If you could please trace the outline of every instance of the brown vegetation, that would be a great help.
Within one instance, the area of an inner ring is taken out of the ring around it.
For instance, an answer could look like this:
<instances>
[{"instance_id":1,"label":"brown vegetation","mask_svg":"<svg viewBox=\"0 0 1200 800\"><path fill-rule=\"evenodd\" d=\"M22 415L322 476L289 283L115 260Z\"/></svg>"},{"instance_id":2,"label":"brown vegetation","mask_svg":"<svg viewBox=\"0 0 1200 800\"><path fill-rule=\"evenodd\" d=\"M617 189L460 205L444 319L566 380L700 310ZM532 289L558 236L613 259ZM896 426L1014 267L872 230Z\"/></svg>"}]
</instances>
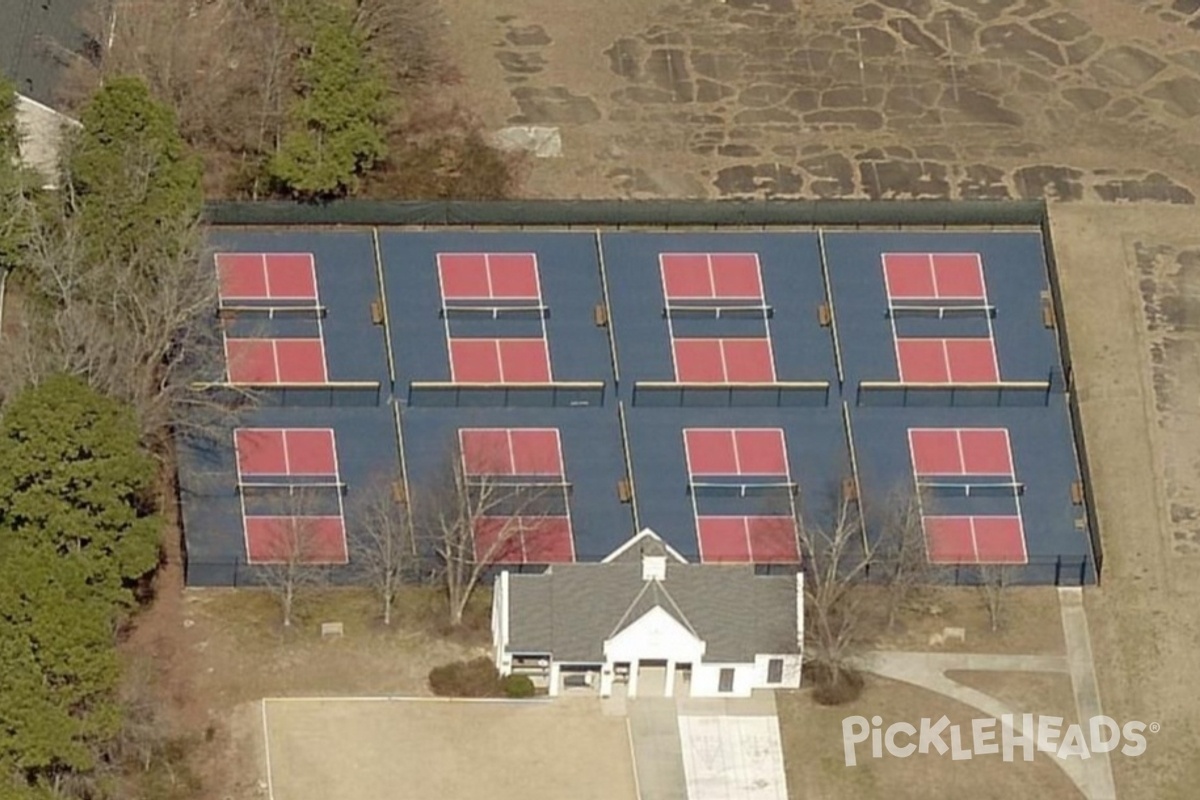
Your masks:
<instances>
[{"instance_id":1,"label":"brown vegetation","mask_svg":"<svg viewBox=\"0 0 1200 800\"><path fill-rule=\"evenodd\" d=\"M176 109L183 138L204 159L205 193L211 199L263 199L275 192L266 175L266 165L280 146L289 103L297 90L294 71L298 45L285 17L286 0L207 0L160 0L150 3L127 0L97 0L82 21L90 39L97 43L97 58L74 60L60 90L68 110L81 108L102 82L115 75L134 75L144 78L154 95ZM362 195L391 199L440 198L498 199L515 191L517 161L490 146L475 117L441 98L439 90L458 79L456 71L444 56L440 33L443 23L436 0L359 0L355 5L355 22L388 86L392 116L387 132L390 157L369 174Z\"/></svg>"}]
</instances>

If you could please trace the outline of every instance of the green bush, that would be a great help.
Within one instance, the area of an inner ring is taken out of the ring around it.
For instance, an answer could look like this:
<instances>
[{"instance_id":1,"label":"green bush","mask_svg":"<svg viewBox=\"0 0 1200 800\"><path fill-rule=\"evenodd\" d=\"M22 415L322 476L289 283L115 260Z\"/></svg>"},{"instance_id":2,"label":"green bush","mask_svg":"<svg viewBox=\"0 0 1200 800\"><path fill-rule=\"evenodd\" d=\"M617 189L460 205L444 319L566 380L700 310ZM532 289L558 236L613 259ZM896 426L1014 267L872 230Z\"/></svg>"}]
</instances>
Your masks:
<instances>
[{"instance_id":1,"label":"green bush","mask_svg":"<svg viewBox=\"0 0 1200 800\"><path fill-rule=\"evenodd\" d=\"M429 687L435 695L445 697L460 697L473 698L502 696L503 692L499 675L493 662L488 657L482 657L467 661L454 662L433 668L429 674Z\"/></svg>"},{"instance_id":2,"label":"green bush","mask_svg":"<svg viewBox=\"0 0 1200 800\"><path fill-rule=\"evenodd\" d=\"M535 687L531 679L526 675L513 674L506 676L502 679L502 685L505 696L512 698L520 699L532 697L535 692Z\"/></svg>"}]
</instances>

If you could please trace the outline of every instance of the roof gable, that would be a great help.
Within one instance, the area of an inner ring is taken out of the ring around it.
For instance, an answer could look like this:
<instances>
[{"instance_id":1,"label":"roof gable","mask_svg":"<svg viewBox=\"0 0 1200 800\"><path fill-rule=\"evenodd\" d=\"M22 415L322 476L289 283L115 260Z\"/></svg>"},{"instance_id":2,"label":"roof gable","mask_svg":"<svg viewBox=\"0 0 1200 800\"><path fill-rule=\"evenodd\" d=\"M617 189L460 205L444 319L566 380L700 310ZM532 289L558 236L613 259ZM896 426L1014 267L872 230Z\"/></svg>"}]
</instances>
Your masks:
<instances>
[{"instance_id":1,"label":"roof gable","mask_svg":"<svg viewBox=\"0 0 1200 800\"><path fill-rule=\"evenodd\" d=\"M683 657L698 659L706 649L705 643L673 616L660 606L655 606L627 625L604 643L604 654L612 660L655 659L679 659Z\"/></svg>"},{"instance_id":2,"label":"roof gable","mask_svg":"<svg viewBox=\"0 0 1200 800\"><path fill-rule=\"evenodd\" d=\"M628 562L633 561L640 562L642 556L649 555L665 556L669 559L681 564L688 563L686 559L669 545L650 528L644 528L603 559L600 563Z\"/></svg>"}]
</instances>

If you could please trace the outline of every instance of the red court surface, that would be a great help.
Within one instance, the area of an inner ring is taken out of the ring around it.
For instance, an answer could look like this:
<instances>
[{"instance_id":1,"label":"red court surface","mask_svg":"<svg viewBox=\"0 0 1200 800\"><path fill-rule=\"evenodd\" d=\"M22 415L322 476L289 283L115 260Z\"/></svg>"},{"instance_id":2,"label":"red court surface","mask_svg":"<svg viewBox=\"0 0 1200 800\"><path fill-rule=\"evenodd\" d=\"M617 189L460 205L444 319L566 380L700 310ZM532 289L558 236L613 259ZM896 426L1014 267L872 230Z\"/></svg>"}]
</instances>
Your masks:
<instances>
[{"instance_id":1,"label":"red court surface","mask_svg":"<svg viewBox=\"0 0 1200 800\"><path fill-rule=\"evenodd\" d=\"M701 559L702 563L796 563L800 561L794 518L781 516L699 516L696 521Z\"/></svg>"},{"instance_id":2,"label":"red court surface","mask_svg":"<svg viewBox=\"0 0 1200 800\"><path fill-rule=\"evenodd\" d=\"M338 471L334 432L330 429L303 429L239 428L234 431L235 449L239 476L243 477L256 476L324 476L337 477Z\"/></svg>"},{"instance_id":3,"label":"red court surface","mask_svg":"<svg viewBox=\"0 0 1200 800\"><path fill-rule=\"evenodd\" d=\"M1015 472L1008 430L1001 428L915 428L908 431L910 452L918 489L922 477L991 476L1013 479ZM1015 515L922 515L928 558L933 564L1024 564L1028 560L1019 503L1014 493Z\"/></svg>"},{"instance_id":4,"label":"red court surface","mask_svg":"<svg viewBox=\"0 0 1200 800\"><path fill-rule=\"evenodd\" d=\"M675 338L673 346L676 380L685 383L774 383L776 378L770 340L766 338Z\"/></svg>"},{"instance_id":5,"label":"red court surface","mask_svg":"<svg viewBox=\"0 0 1200 800\"><path fill-rule=\"evenodd\" d=\"M449 343L451 381L461 383L548 383L552 380L548 348L545 338L450 338Z\"/></svg>"},{"instance_id":6,"label":"red court surface","mask_svg":"<svg viewBox=\"0 0 1200 800\"><path fill-rule=\"evenodd\" d=\"M556 563L571 562L575 561L573 538L570 518L565 516L512 517L484 516L476 519L474 525L475 556L478 561L489 563Z\"/></svg>"},{"instance_id":7,"label":"red court surface","mask_svg":"<svg viewBox=\"0 0 1200 800\"><path fill-rule=\"evenodd\" d=\"M325 516L245 516L244 523L247 557L250 564L261 564L299 562L319 564L344 564L348 562L348 550L343 517Z\"/></svg>"},{"instance_id":8,"label":"red court surface","mask_svg":"<svg viewBox=\"0 0 1200 800\"><path fill-rule=\"evenodd\" d=\"M1001 428L937 428L915 428L908 431L910 449L915 476L1014 476L1014 469L1008 430Z\"/></svg>"},{"instance_id":9,"label":"red court surface","mask_svg":"<svg viewBox=\"0 0 1200 800\"><path fill-rule=\"evenodd\" d=\"M1022 522L1019 515L1009 516L926 516L922 518L929 562L937 564L1026 564L1028 559Z\"/></svg>"},{"instance_id":10,"label":"red court surface","mask_svg":"<svg viewBox=\"0 0 1200 800\"><path fill-rule=\"evenodd\" d=\"M896 341L896 358L900 372L900 380L905 383L1000 383L1000 370L996 360L996 347L994 341L985 338L965 339L938 339L934 338L898 339Z\"/></svg>"},{"instance_id":11,"label":"red court surface","mask_svg":"<svg viewBox=\"0 0 1200 800\"><path fill-rule=\"evenodd\" d=\"M538 476L561 477L565 474L559 431L555 429L517 429L495 428L491 429L459 429L459 436L465 474L469 476Z\"/></svg>"},{"instance_id":12,"label":"red court surface","mask_svg":"<svg viewBox=\"0 0 1200 800\"><path fill-rule=\"evenodd\" d=\"M684 429L684 442L689 473L691 477L707 476L789 476L783 429Z\"/></svg>"},{"instance_id":13,"label":"red court surface","mask_svg":"<svg viewBox=\"0 0 1200 800\"><path fill-rule=\"evenodd\" d=\"M229 382L237 384L322 384L328 382L323 340L318 338L306 339L226 339L225 344Z\"/></svg>"},{"instance_id":14,"label":"red court surface","mask_svg":"<svg viewBox=\"0 0 1200 800\"><path fill-rule=\"evenodd\" d=\"M980 254L974 253L885 253L882 257L885 280L889 297L893 300L986 300L986 291Z\"/></svg>"},{"instance_id":15,"label":"red court surface","mask_svg":"<svg viewBox=\"0 0 1200 800\"><path fill-rule=\"evenodd\" d=\"M753 253L661 253L659 257L665 301L710 300L747 300L762 301L764 293L758 256Z\"/></svg>"},{"instance_id":16,"label":"red court surface","mask_svg":"<svg viewBox=\"0 0 1200 800\"><path fill-rule=\"evenodd\" d=\"M218 272L220 297L222 301L259 300L316 301L318 297L314 258L307 253L218 253L215 257Z\"/></svg>"},{"instance_id":17,"label":"red court surface","mask_svg":"<svg viewBox=\"0 0 1200 800\"><path fill-rule=\"evenodd\" d=\"M443 300L523 300L540 301L541 296L536 255L516 253L438 253L437 258L440 284Z\"/></svg>"}]
</instances>

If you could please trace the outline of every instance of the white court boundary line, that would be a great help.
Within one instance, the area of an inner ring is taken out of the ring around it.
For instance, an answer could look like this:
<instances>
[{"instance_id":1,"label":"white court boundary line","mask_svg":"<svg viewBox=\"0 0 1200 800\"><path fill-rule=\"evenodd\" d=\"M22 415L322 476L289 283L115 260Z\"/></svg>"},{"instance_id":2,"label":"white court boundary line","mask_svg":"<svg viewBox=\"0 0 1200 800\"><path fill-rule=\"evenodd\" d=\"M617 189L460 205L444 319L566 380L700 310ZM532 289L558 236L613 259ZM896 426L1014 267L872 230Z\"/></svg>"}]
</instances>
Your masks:
<instances>
[{"instance_id":1,"label":"white court boundary line","mask_svg":"<svg viewBox=\"0 0 1200 800\"><path fill-rule=\"evenodd\" d=\"M926 514L921 489L924 484L921 480L922 475L933 475L933 473L920 473L917 468L913 432L954 432L961 470L956 476L969 477L992 476L992 474L966 472L966 467L962 441L962 432L1003 432L1008 456L1009 473L994 473L994 475L1008 477L1016 484L1015 458L1008 427L965 427L943 428L917 427L907 430L911 472L916 493L917 507L922 523L922 531L925 538L927 560L933 564L961 563L934 561L929 550L929 533L926 523L926 519L969 518L971 525L972 544L975 551L974 565L986 565L1027 566L1030 562L1020 494L1014 493L1015 515L956 515ZM979 556L975 527L975 519L989 517L1016 518L1020 535L1022 558L1021 562L1001 561L983 561Z\"/></svg>"},{"instance_id":2,"label":"white court boundary line","mask_svg":"<svg viewBox=\"0 0 1200 800\"><path fill-rule=\"evenodd\" d=\"M625 722L628 742L629 746L635 793L636 800L642 800L642 795L638 773L638 769L636 753L631 724L628 715L626 715Z\"/></svg>"},{"instance_id":3,"label":"white court boundary line","mask_svg":"<svg viewBox=\"0 0 1200 800\"><path fill-rule=\"evenodd\" d=\"M677 382L685 382L679 372L679 363L676 351L676 343L680 341L714 341L719 342L723 383L730 383L724 343L729 340L752 339L766 342L771 372L770 384L778 383L778 371L775 361L775 352L772 338L761 263L758 253L734 253L718 252L698 253L660 252L658 256L660 283L663 294L664 306L672 357L673 373ZM763 314L764 332L763 337L676 337L673 324L672 299L679 300L745 301L756 300ZM754 258L758 290L758 296L716 296L713 256L728 255ZM707 296L679 296L673 298L668 289L665 258L672 256L705 256L710 290Z\"/></svg>"},{"instance_id":4,"label":"white court boundary line","mask_svg":"<svg viewBox=\"0 0 1200 800\"><path fill-rule=\"evenodd\" d=\"M321 702L434 702L476 704L548 705L555 701L551 698L533 698L525 699L503 698L458 698L431 696L399 695L367 695L347 696L332 695L328 696L276 696L263 698L264 708L266 703L285 703L294 702L298 703Z\"/></svg>"},{"instance_id":5,"label":"white court boundary line","mask_svg":"<svg viewBox=\"0 0 1200 800\"><path fill-rule=\"evenodd\" d=\"M260 704L261 708L261 716L263 733L265 768L266 766L266 780L269 800L275 800L273 785L272 768L271 763L269 730L267 712L267 698L263 698Z\"/></svg>"}]
</instances>

